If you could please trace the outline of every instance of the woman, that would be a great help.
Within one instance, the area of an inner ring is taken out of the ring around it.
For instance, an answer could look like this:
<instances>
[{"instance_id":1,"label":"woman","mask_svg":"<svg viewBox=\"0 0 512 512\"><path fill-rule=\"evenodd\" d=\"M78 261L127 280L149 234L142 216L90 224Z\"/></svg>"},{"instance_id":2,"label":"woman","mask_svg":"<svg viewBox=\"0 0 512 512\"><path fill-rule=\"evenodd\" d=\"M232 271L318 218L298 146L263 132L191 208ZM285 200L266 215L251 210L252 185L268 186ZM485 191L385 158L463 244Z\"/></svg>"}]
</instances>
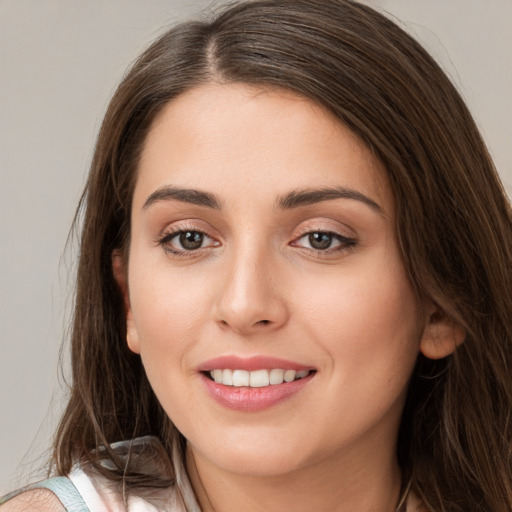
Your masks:
<instances>
[{"instance_id":1,"label":"woman","mask_svg":"<svg viewBox=\"0 0 512 512\"><path fill-rule=\"evenodd\" d=\"M423 49L392 22L365 6L346 0L266 0L236 4L209 23L186 23L166 33L139 58L114 95L103 124L78 218L83 222L72 344L74 386L56 437L53 462L54 474L71 477L53 480L8 501L5 510L76 509L246 511L261 510L503 511L512 509L511 411L511 217L509 204L474 122L454 87ZM62 485L71 497L54 488Z\"/></svg>"}]
</instances>

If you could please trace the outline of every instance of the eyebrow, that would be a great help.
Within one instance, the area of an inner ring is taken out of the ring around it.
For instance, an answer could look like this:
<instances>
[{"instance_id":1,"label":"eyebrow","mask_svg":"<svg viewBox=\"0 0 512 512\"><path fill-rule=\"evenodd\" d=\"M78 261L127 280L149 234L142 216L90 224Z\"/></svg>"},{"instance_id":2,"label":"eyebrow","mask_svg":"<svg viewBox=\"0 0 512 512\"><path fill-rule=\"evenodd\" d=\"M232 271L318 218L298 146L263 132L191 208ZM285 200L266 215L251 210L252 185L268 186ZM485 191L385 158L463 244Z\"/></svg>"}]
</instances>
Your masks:
<instances>
[{"instance_id":1,"label":"eyebrow","mask_svg":"<svg viewBox=\"0 0 512 512\"><path fill-rule=\"evenodd\" d=\"M300 190L296 190L278 198L276 202L278 208L287 210L296 208L302 206L315 204L320 202L338 199L348 199L362 202L381 215L385 215L383 208L377 202L358 191L344 187L336 187L334 188L308 189Z\"/></svg>"},{"instance_id":2,"label":"eyebrow","mask_svg":"<svg viewBox=\"0 0 512 512\"><path fill-rule=\"evenodd\" d=\"M179 188L171 186L164 186L159 188L151 194L145 202L142 209L146 210L152 205L158 202L163 201L175 200L200 206L203 206L215 209L221 209L221 201L213 194L193 189Z\"/></svg>"},{"instance_id":3,"label":"eyebrow","mask_svg":"<svg viewBox=\"0 0 512 512\"><path fill-rule=\"evenodd\" d=\"M296 190L278 198L276 204L278 208L287 210L331 200L340 199L346 199L359 201L365 204L378 213L384 216L384 211L380 205L370 198L363 194L355 190L344 187L329 188ZM221 200L214 194L194 189L179 188L171 186L164 186L159 188L150 195L143 205L144 211L156 202L174 200L215 209L221 209Z\"/></svg>"}]
</instances>

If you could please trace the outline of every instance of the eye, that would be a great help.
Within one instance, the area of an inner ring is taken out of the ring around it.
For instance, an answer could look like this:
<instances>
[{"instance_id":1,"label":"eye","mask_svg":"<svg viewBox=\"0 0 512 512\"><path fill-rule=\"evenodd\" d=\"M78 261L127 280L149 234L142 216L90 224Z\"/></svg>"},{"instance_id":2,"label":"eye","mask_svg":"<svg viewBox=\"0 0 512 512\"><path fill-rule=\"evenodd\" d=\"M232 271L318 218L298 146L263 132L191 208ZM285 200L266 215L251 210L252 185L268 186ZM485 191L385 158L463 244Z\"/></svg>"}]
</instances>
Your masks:
<instances>
[{"instance_id":1,"label":"eye","mask_svg":"<svg viewBox=\"0 0 512 512\"><path fill-rule=\"evenodd\" d=\"M217 241L212 238L205 233L201 231L190 229L181 229L165 234L159 242L159 243L166 251L176 255L185 255L204 248L211 247L219 245Z\"/></svg>"},{"instance_id":2,"label":"eye","mask_svg":"<svg viewBox=\"0 0 512 512\"><path fill-rule=\"evenodd\" d=\"M341 235L337 233L326 231L313 231L304 234L294 241L292 245L312 250L318 252L322 252L326 253L345 250L355 245L356 244L356 240Z\"/></svg>"},{"instance_id":3,"label":"eye","mask_svg":"<svg viewBox=\"0 0 512 512\"><path fill-rule=\"evenodd\" d=\"M334 236L330 233L314 232L316 233L311 233L307 235L308 242L312 248L319 250L325 250L330 248L334 240Z\"/></svg>"},{"instance_id":4,"label":"eye","mask_svg":"<svg viewBox=\"0 0 512 512\"><path fill-rule=\"evenodd\" d=\"M173 237L181 246L182 249L189 250L196 250L200 248L203 244L205 238L205 234L195 231L184 231Z\"/></svg>"}]
</instances>

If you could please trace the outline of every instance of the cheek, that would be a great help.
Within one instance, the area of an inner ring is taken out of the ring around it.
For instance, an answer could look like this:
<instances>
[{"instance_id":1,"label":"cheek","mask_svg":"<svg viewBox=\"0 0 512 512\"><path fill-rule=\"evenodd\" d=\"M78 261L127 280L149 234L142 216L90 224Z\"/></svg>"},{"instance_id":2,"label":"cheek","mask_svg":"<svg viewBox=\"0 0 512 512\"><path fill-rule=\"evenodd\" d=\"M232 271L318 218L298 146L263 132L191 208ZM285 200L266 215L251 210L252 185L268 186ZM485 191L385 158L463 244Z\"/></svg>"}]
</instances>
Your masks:
<instances>
[{"instance_id":1,"label":"cheek","mask_svg":"<svg viewBox=\"0 0 512 512\"><path fill-rule=\"evenodd\" d=\"M303 310L302 319L303 327L323 345L332 358L332 364L345 365L347 374L365 375L370 371L389 373L390 368L405 364L408 372L417 357L423 325L420 306L405 274L405 269L394 259L384 258L378 261L368 261L366 265L360 265L353 271L344 270L336 277L303 284L302 293L298 294Z\"/></svg>"},{"instance_id":2,"label":"cheek","mask_svg":"<svg viewBox=\"0 0 512 512\"><path fill-rule=\"evenodd\" d=\"M196 417L200 413L195 411L198 402L191 393L183 377L191 373L191 365L188 358L195 341L200 337L201 326L205 315L206 301L204 287L197 287L195 283L172 276L167 272L158 272L154 271L132 276L131 297L133 318L139 341L140 355L145 371L152 388L169 417L179 421L184 415L191 414Z\"/></svg>"},{"instance_id":3,"label":"cheek","mask_svg":"<svg viewBox=\"0 0 512 512\"><path fill-rule=\"evenodd\" d=\"M131 276L130 287L130 296L134 326L137 332L141 355L149 375L152 371L153 366L158 368L170 362L174 365L183 363L182 359L186 348L193 339L197 339L197 333L207 312L208 297L206 288L203 283L181 276L177 272L166 269L163 271L154 269L135 273Z\"/></svg>"}]
</instances>

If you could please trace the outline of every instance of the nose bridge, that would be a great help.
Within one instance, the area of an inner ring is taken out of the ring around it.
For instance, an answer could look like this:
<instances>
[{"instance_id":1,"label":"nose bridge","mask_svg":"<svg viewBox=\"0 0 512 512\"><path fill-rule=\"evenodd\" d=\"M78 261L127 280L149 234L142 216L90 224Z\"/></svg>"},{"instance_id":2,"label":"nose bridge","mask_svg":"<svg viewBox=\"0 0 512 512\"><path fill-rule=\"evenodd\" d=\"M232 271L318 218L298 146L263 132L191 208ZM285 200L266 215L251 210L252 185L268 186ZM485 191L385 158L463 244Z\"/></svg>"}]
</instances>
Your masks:
<instances>
[{"instance_id":1,"label":"nose bridge","mask_svg":"<svg viewBox=\"0 0 512 512\"><path fill-rule=\"evenodd\" d=\"M262 244L250 237L232 249L226 263L226 272L218 299L217 310L217 320L224 326L229 327L239 332L248 333L265 327L267 329L279 327L287 320L287 310L282 289L278 285L278 278L277 257L268 244Z\"/></svg>"}]
</instances>

